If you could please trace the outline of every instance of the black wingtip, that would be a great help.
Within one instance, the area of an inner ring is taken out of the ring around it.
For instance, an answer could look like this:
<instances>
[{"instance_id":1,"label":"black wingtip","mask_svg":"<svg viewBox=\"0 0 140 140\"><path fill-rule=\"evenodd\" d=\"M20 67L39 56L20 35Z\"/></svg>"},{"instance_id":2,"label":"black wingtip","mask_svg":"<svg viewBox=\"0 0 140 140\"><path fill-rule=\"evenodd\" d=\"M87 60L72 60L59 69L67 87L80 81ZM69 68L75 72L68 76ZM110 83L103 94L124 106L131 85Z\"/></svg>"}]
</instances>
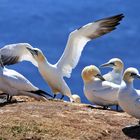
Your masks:
<instances>
[{"instance_id":1,"label":"black wingtip","mask_svg":"<svg viewBox=\"0 0 140 140\"><path fill-rule=\"evenodd\" d=\"M118 22L120 21L125 17L123 13L122 13L120 14L119 14L105 18L100 19L93 22L93 23L96 22L103 20L116 20L116 23L115 21L113 26L117 26L121 23ZM79 30L85 26L80 26L82 27L77 28L77 30ZM109 26L109 25L108 24L108 26Z\"/></svg>"},{"instance_id":2,"label":"black wingtip","mask_svg":"<svg viewBox=\"0 0 140 140\"><path fill-rule=\"evenodd\" d=\"M105 18L100 19L95 21L96 22L103 20L117 20L119 22L120 21L125 17L123 13L119 14Z\"/></svg>"}]
</instances>

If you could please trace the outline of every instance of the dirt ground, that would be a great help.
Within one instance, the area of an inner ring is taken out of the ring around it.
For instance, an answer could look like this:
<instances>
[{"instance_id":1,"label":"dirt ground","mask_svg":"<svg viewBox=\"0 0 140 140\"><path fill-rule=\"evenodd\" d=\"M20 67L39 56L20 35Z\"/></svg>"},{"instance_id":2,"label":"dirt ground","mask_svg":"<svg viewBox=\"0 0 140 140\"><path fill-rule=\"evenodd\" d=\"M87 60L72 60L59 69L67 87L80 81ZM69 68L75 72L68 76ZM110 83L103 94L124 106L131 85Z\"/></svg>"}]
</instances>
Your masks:
<instances>
[{"instance_id":1,"label":"dirt ground","mask_svg":"<svg viewBox=\"0 0 140 140\"><path fill-rule=\"evenodd\" d=\"M109 140L116 139L120 140L135 139L140 139L140 127L127 127L125 126L137 124L137 120L123 112L118 112L110 110L104 110L101 108L92 108L87 105L83 104L75 104L59 101L52 101L42 102L31 100L29 101L27 97L24 102L21 101L8 104L1 104L0 109L0 140L97 140L95 139L102 140Z\"/></svg>"}]
</instances>

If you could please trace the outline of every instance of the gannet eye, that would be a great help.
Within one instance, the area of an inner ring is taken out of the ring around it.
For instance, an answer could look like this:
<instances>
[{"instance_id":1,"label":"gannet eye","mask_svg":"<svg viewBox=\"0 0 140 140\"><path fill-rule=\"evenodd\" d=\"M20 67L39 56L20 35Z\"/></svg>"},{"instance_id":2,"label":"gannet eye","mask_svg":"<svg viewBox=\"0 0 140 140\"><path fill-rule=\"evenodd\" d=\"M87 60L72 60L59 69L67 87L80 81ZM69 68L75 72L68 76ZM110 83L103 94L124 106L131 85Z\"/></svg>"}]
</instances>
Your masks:
<instances>
[{"instance_id":1,"label":"gannet eye","mask_svg":"<svg viewBox=\"0 0 140 140\"><path fill-rule=\"evenodd\" d=\"M36 50L34 50L35 54L38 55L38 51Z\"/></svg>"},{"instance_id":2,"label":"gannet eye","mask_svg":"<svg viewBox=\"0 0 140 140\"><path fill-rule=\"evenodd\" d=\"M111 62L110 65L116 66L114 62Z\"/></svg>"},{"instance_id":3,"label":"gannet eye","mask_svg":"<svg viewBox=\"0 0 140 140\"><path fill-rule=\"evenodd\" d=\"M130 76L132 77L134 77L138 74L134 73L131 73Z\"/></svg>"}]
</instances>

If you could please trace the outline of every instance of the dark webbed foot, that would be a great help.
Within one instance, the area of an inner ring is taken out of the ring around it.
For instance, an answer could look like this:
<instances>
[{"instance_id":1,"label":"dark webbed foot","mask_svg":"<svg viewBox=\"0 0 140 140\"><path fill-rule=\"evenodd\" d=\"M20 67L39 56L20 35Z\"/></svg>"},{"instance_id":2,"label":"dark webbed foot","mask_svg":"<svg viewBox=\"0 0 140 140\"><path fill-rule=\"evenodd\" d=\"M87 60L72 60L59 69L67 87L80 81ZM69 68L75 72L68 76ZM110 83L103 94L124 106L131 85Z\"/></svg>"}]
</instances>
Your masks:
<instances>
[{"instance_id":1,"label":"dark webbed foot","mask_svg":"<svg viewBox=\"0 0 140 140\"><path fill-rule=\"evenodd\" d=\"M62 100L64 97L64 95L61 96L63 97L59 98Z\"/></svg>"},{"instance_id":2,"label":"dark webbed foot","mask_svg":"<svg viewBox=\"0 0 140 140\"><path fill-rule=\"evenodd\" d=\"M106 110L108 109L108 106L103 106L103 109Z\"/></svg>"},{"instance_id":3,"label":"dark webbed foot","mask_svg":"<svg viewBox=\"0 0 140 140\"><path fill-rule=\"evenodd\" d=\"M12 95L11 97L8 93L1 93L0 95L6 95L7 97L6 98L7 102L12 101L9 99L12 99Z\"/></svg>"},{"instance_id":4,"label":"dark webbed foot","mask_svg":"<svg viewBox=\"0 0 140 140\"><path fill-rule=\"evenodd\" d=\"M119 111L119 105L116 105L116 111Z\"/></svg>"},{"instance_id":5,"label":"dark webbed foot","mask_svg":"<svg viewBox=\"0 0 140 140\"><path fill-rule=\"evenodd\" d=\"M9 95L7 99L8 102L11 102L12 98L13 97Z\"/></svg>"},{"instance_id":6,"label":"dark webbed foot","mask_svg":"<svg viewBox=\"0 0 140 140\"><path fill-rule=\"evenodd\" d=\"M54 94L53 99L55 99L56 98L56 94Z\"/></svg>"}]
</instances>

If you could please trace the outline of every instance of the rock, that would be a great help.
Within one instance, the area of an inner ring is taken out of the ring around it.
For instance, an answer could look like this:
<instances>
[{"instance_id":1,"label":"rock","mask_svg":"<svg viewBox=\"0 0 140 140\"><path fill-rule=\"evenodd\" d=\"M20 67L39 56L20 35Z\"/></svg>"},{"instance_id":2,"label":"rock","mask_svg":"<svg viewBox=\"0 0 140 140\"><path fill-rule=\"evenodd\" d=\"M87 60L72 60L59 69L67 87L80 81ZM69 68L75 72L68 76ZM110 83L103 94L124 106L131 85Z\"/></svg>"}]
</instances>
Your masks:
<instances>
[{"instance_id":1,"label":"rock","mask_svg":"<svg viewBox=\"0 0 140 140\"><path fill-rule=\"evenodd\" d=\"M59 101L52 101L42 102L26 100L26 102L17 102L10 104L5 105L0 108L0 139L28 140L93 140L98 139L103 140L118 139L125 140L133 138L140 139L139 127L132 129L134 128L128 130L126 126L133 124L137 124L137 120L134 118L123 112L118 112L110 110L104 110L100 107L96 108L96 107L91 108L89 105L72 103Z\"/></svg>"}]
</instances>

